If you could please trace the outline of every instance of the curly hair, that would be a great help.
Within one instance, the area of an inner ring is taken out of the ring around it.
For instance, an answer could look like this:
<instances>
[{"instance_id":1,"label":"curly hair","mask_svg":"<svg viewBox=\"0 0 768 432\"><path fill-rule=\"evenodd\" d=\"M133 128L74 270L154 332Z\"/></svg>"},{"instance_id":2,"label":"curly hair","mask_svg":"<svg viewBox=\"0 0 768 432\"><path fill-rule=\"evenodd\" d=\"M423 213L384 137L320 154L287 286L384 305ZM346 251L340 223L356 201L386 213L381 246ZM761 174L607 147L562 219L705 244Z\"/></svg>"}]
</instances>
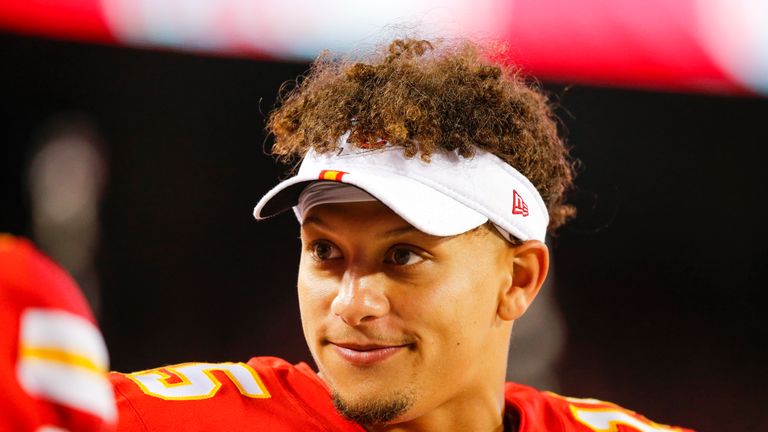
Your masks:
<instances>
[{"instance_id":1,"label":"curly hair","mask_svg":"<svg viewBox=\"0 0 768 432\"><path fill-rule=\"evenodd\" d=\"M565 203L565 194L573 185L573 166L564 143L558 136L556 121L546 97L533 85L526 82L515 69L491 60L478 45L468 41L451 44L412 39L391 41L386 50L380 50L365 60L334 59L326 52L315 61L306 77L296 81L294 87L281 89L281 105L270 114L266 128L276 137L272 152L284 163L303 157L310 148L321 153L335 150L340 136L350 131L349 143L369 147L384 140L402 147L406 157L419 156L427 162L434 151L456 151L464 157L471 157L477 147L491 152L514 167L529 179L538 190L547 205L550 217L549 230L554 230L575 214L575 209Z\"/></svg>"}]
</instances>

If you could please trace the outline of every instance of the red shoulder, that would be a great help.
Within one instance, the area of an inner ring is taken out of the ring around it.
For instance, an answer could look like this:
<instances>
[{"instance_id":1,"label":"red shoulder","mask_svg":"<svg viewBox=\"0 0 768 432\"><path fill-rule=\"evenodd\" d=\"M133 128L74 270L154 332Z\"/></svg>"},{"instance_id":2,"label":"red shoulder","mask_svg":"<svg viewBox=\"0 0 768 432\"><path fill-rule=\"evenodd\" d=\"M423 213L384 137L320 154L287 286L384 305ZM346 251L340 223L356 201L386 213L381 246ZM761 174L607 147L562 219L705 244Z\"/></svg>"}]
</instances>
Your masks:
<instances>
[{"instance_id":1,"label":"red shoulder","mask_svg":"<svg viewBox=\"0 0 768 432\"><path fill-rule=\"evenodd\" d=\"M533 388L513 383L506 383L505 396L507 409L515 409L520 415L520 432L549 431L568 432L693 432L692 430L660 424L652 421L633 411L621 407L612 403L593 399L580 399L561 396L551 392L542 392Z\"/></svg>"},{"instance_id":2,"label":"red shoulder","mask_svg":"<svg viewBox=\"0 0 768 432\"><path fill-rule=\"evenodd\" d=\"M127 374L111 373L120 415L118 431L202 430L215 432L219 431L244 430L242 425L254 425L254 430L286 431L303 430L336 431L360 431L359 427L346 421L338 415L333 407L327 388L306 365L293 365L281 359L270 357L256 357L245 363L186 363Z\"/></svg>"},{"instance_id":3,"label":"red shoulder","mask_svg":"<svg viewBox=\"0 0 768 432\"><path fill-rule=\"evenodd\" d=\"M3 288L0 292L0 305L5 309L4 313L19 311L29 307L46 308L54 308L75 314L93 323L94 319L87 303L73 279L61 268L36 248L32 243L25 239L6 234L0 233L0 284Z\"/></svg>"},{"instance_id":4,"label":"red shoulder","mask_svg":"<svg viewBox=\"0 0 768 432\"><path fill-rule=\"evenodd\" d=\"M73 279L61 268L42 253L28 240L0 233L0 329L0 380L3 384L4 397L0 398L0 430L36 430L44 426L83 431L107 430L114 421L115 411L111 388L106 378L108 356L105 344L85 299Z\"/></svg>"}]
</instances>

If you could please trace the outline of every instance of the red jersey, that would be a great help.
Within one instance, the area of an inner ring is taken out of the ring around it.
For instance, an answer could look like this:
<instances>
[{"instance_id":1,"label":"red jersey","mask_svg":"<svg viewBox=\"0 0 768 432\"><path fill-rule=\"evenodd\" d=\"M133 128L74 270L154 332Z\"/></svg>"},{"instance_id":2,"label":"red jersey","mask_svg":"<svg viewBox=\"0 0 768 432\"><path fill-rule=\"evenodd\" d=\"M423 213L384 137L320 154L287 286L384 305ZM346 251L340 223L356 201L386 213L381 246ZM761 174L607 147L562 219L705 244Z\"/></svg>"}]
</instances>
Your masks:
<instances>
[{"instance_id":1,"label":"red jersey","mask_svg":"<svg viewBox=\"0 0 768 432\"><path fill-rule=\"evenodd\" d=\"M65 272L35 249L30 242L0 233L0 335L0 431L56 431L87 432L113 430L116 412L112 390L106 374L108 367L107 350L86 301L73 281Z\"/></svg>"},{"instance_id":2,"label":"red jersey","mask_svg":"<svg viewBox=\"0 0 768 432\"><path fill-rule=\"evenodd\" d=\"M328 388L320 378L304 363L293 365L281 359L269 357L254 357L246 363L188 363L128 374L112 373L111 379L115 388L120 416L119 432L157 432L173 430L218 432L231 431L304 431L365 432L361 426L342 417L334 408ZM637 414L612 404L594 400L566 398L514 383L507 383L505 391L507 412L517 414L520 432L544 431L549 432L683 432L687 430L654 423Z\"/></svg>"}]
</instances>

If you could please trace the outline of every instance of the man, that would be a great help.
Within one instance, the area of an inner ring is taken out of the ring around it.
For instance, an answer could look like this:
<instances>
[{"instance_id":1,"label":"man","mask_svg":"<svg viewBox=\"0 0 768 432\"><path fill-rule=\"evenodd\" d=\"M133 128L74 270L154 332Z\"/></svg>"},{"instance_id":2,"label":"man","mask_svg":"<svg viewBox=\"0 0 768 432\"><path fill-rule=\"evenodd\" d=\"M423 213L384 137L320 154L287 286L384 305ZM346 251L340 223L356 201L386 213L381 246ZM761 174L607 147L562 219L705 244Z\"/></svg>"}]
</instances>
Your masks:
<instances>
[{"instance_id":1,"label":"man","mask_svg":"<svg viewBox=\"0 0 768 432\"><path fill-rule=\"evenodd\" d=\"M106 375L108 367L107 350L86 301L73 281L64 271L43 255L28 241L5 234L0 234L0 343L0 414L0 431L39 432L92 432L113 430L116 413L112 389Z\"/></svg>"},{"instance_id":2,"label":"man","mask_svg":"<svg viewBox=\"0 0 768 432\"><path fill-rule=\"evenodd\" d=\"M677 431L681 429L656 424L632 412L602 401L570 399L504 381L509 343L514 321L523 315L543 284L550 263L545 234L565 222L574 212L563 200L572 183L571 166L545 98L508 70L494 63L472 43L438 47L428 41L396 40L381 54L364 61L317 60L310 74L270 117L269 126L276 139L273 152L285 161L302 160L298 173L268 192L255 207L258 220L292 208L301 225L302 252L297 284L304 334L320 373L273 358L255 358L245 363L190 363L113 377L120 407L122 430L180 430L471 431Z\"/></svg>"}]
</instances>

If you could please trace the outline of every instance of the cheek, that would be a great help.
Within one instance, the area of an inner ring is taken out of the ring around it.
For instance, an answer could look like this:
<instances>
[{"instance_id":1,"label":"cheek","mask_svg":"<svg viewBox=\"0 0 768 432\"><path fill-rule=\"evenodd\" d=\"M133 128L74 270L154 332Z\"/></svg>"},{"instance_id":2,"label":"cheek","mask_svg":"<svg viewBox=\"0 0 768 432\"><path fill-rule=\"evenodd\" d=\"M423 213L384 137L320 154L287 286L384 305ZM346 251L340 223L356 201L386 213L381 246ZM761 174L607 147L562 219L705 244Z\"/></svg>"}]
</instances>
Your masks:
<instances>
[{"instance_id":1,"label":"cheek","mask_svg":"<svg viewBox=\"0 0 768 432\"><path fill-rule=\"evenodd\" d=\"M485 335L491 332L495 322L497 307L495 288L490 286L490 281L467 272L456 272L452 274L445 272L446 276L423 297L413 303L418 306L420 314L424 317L431 316L429 325L436 339L436 343L445 355L460 356L472 351L481 350L486 340Z\"/></svg>"},{"instance_id":2,"label":"cheek","mask_svg":"<svg viewBox=\"0 0 768 432\"><path fill-rule=\"evenodd\" d=\"M306 335L309 337L311 330L319 325L330 309L330 305L333 299L333 284L329 281L313 273L311 270L307 269L303 261L299 271L297 285L298 298L302 324Z\"/></svg>"},{"instance_id":3,"label":"cheek","mask_svg":"<svg viewBox=\"0 0 768 432\"><path fill-rule=\"evenodd\" d=\"M413 319L425 326L426 330L433 340L430 345L443 347L447 344L451 346L462 339L462 329L466 322L467 299L465 295L464 281L452 276L444 272L445 277L431 279L428 284L421 284L410 289L405 302L406 320Z\"/></svg>"}]
</instances>

